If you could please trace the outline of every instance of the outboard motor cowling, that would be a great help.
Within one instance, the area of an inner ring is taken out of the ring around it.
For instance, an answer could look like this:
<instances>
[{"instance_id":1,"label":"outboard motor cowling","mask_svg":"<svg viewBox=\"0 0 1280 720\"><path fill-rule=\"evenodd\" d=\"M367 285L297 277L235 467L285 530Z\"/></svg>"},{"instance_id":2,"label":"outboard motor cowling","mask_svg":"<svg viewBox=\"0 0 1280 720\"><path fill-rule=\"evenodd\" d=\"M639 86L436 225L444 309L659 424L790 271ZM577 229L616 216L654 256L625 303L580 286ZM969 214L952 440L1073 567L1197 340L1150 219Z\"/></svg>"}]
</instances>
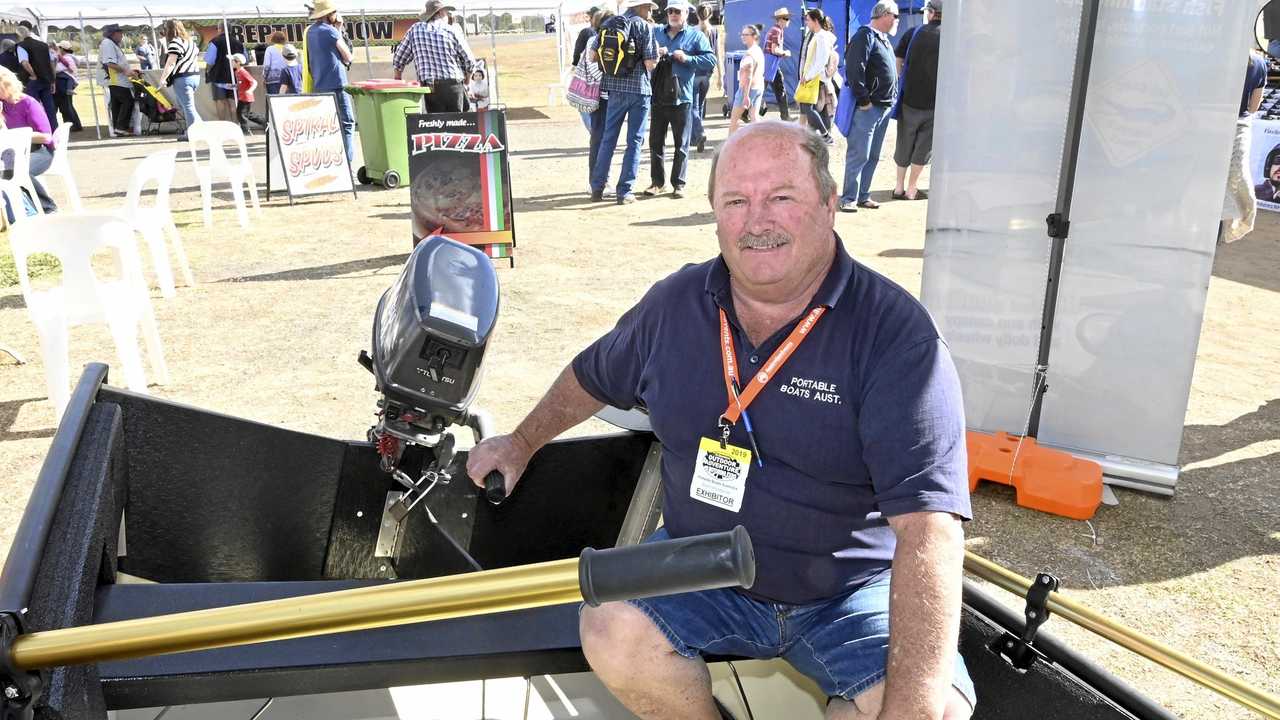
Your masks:
<instances>
[{"instance_id":1,"label":"outboard motor cowling","mask_svg":"<svg viewBox=\"0 0 1280 720\"><path fill-rule=\"evenodd\" d=\"M478 389L483 357L497 318L499 291L496 273L489 258L476 249L441 236L431 236L416 246L395 283L381 297L373 323L373 358L362 352L361 361L375 376L377 390L381 393L379 422L370 432L371 439L379 444L384 469L390 472L397 463L404 444L389 439L434 447L444 429L453 424L472 424L468 409Z\"/></svg>"}]
</instances>

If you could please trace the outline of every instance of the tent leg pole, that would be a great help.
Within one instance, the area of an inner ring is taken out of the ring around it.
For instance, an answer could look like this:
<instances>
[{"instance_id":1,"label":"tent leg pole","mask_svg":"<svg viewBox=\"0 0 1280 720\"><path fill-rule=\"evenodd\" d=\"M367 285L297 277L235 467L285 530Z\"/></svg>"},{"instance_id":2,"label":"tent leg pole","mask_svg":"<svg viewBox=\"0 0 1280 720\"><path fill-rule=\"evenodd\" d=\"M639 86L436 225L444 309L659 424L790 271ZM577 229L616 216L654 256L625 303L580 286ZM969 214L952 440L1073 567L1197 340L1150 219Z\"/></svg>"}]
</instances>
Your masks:
<instances>
[{"instance_id":1,"label":"tent leg pole","mask_svg":"<svg viewBox=\"0 0 1280 720\"><path fill-rule=\"evenodd\" d=\"M99 120L96 103L96 91L95 74L89 60L89 51L86 36L83 14L79 14L80 26L80 36L85 69L88 76L91 94L92 108L94 116L95 131L98 140L102 140L101 126Z\"/></svg>"},{"instance_id":2,"label":"tent leg pole","mask_svg":"<svg viewBox=\"0 0 1280 720\"><path fill-rule=\"evenodd\" d=\"M231 59L232 52L230 44L229 27L225 12L222 17L224 44L227 50L225 59L229 68L232 88L230 92L231 96L233 113L229 121L235 123L237 122L238 108L238 92L234 65Z\"/></svg>"},{"instance_id":3,"label":"tent leg pole","mask_svg":"<svg viewBox=\"0 0 1280 720\"><path fill-rule=\"evenodd\" d=\"M489 12L490 18L491 40L491 52L492 68L488 71L491 87L491 101L493 105L499 104L498 79L498 72L496 50L496 31L497 19L494 14L492 4L490 4Z\"/></svg>"},{"instance_id":4,"label":"tent leg pole","mask_svg":"<svg viewBox=\"0 0 1280 720\"><path fill-rule=\"evenodd\" d=\"M361 20L363 28L366 60L366 66L370 80L373 77L371 59L370 42L369 38L370 32L370 27L367 21L365 9L361 8Z\"/></svg>"}]
</instances>

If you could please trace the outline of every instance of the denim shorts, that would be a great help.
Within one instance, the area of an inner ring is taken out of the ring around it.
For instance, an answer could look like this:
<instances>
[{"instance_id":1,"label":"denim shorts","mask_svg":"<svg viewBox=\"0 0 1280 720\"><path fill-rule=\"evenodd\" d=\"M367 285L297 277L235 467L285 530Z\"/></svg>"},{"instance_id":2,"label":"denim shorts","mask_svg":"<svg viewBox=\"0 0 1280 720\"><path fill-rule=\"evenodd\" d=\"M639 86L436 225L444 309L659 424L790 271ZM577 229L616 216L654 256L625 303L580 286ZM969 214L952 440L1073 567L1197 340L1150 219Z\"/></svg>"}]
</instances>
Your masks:
<instances>
[{"instance_id":1,"label":"denim shorts","mask_svg":"<svg viewBox=\"0 0 1280 720\"><path fill-rule=\"evenodd\" d=\"M730 588L628 601L651 618L679 654L690 658L705 654L767 659L782 658L817 684L827 696L850 699L884 681L888 651L890 575L889 571L851 593L813 604L795 605L762 601ZM975 707L975 690L962 658L957 651L952 685ZM660 527L646 542L668 539L666 532Z\"/></svg>"},{"instance_id":2,"label":"denim shorts","mask_svg":"<svg viewBox=\"0 0 1280 720\"><path fill-rule=\"evenodd\" d=\"M751 105L758 108L763 94L763 90L749 90L749 97ZM738 108L743 107L743 88L740 84L735 93L733 107Z\"/></svg>"}]
</instances>

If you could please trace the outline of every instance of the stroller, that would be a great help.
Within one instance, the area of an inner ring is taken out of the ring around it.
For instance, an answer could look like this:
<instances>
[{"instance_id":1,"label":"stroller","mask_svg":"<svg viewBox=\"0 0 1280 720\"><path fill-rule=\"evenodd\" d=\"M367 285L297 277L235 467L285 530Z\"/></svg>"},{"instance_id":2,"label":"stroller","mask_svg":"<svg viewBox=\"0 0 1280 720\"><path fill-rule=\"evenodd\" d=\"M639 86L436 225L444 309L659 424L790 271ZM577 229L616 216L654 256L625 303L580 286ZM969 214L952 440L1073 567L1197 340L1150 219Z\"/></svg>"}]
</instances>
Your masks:
<instances>
[{"instance_id":1,"label":"stroller","mask_svg":"<svg viewBox=\"0 0 1280 720\"><path fill-rule=\"evenodd\" d=\"M164 123L174 123L175 131L180 130L181 116L174 105L151 83L144 77L131 77L136 102L145 124L142 132L152 134L161 134Z\"/></svg>"}]
</instances>

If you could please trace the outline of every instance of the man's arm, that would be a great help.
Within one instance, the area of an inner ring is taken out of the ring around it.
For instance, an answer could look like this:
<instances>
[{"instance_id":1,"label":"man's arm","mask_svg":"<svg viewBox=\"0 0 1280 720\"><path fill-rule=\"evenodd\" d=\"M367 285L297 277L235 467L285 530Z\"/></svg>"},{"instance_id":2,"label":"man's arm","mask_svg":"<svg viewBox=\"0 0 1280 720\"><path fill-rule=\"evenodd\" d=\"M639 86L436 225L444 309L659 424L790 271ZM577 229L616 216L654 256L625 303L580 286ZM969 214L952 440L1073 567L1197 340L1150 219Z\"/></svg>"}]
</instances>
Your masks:
<instances>
[{"instance_id":1,"label":"man's arm","mask_svg":"<svg viewBox=\"0 0 1280 720\"><path fill-rule=\"evenodd\" d=\"M866 83L866 72L872 48L872 42L871 33L859 31L849 43L846 52L846 79L854 95L856 104L861 108L870 104L870 93Z\"/></svg>"},{"instance_id":2,"label":"man's arm","mask_svg":"<svg viewBox=\"0 0 1280 720\"><path fill-rule=\"evenodd\" d=\"M506 492L510 494L520 478L531 457L537 450L560 434L589 418L605 405L590 395L579 382L571 365L565 368L542 399L510 435L497 436L484 440L471 451L467 464L467 472L477 486L483 487L484 479L489 472L496 469L502 473L506 481Z\"/></svg>"},{"instance_id":3,"label":"man's arm","mask_svg":"<svg viewBox=\"0 0 1280 720\"><path fill-rule=\"evenodd\" d=\"M888 521L897 538L891 582L889 650L885 692L879 720L917 720L942 718L952 684L961 610L962 574L964 551L961 519L946 512L920 512L888 517Z\"/></svg>"}]
</instances>

